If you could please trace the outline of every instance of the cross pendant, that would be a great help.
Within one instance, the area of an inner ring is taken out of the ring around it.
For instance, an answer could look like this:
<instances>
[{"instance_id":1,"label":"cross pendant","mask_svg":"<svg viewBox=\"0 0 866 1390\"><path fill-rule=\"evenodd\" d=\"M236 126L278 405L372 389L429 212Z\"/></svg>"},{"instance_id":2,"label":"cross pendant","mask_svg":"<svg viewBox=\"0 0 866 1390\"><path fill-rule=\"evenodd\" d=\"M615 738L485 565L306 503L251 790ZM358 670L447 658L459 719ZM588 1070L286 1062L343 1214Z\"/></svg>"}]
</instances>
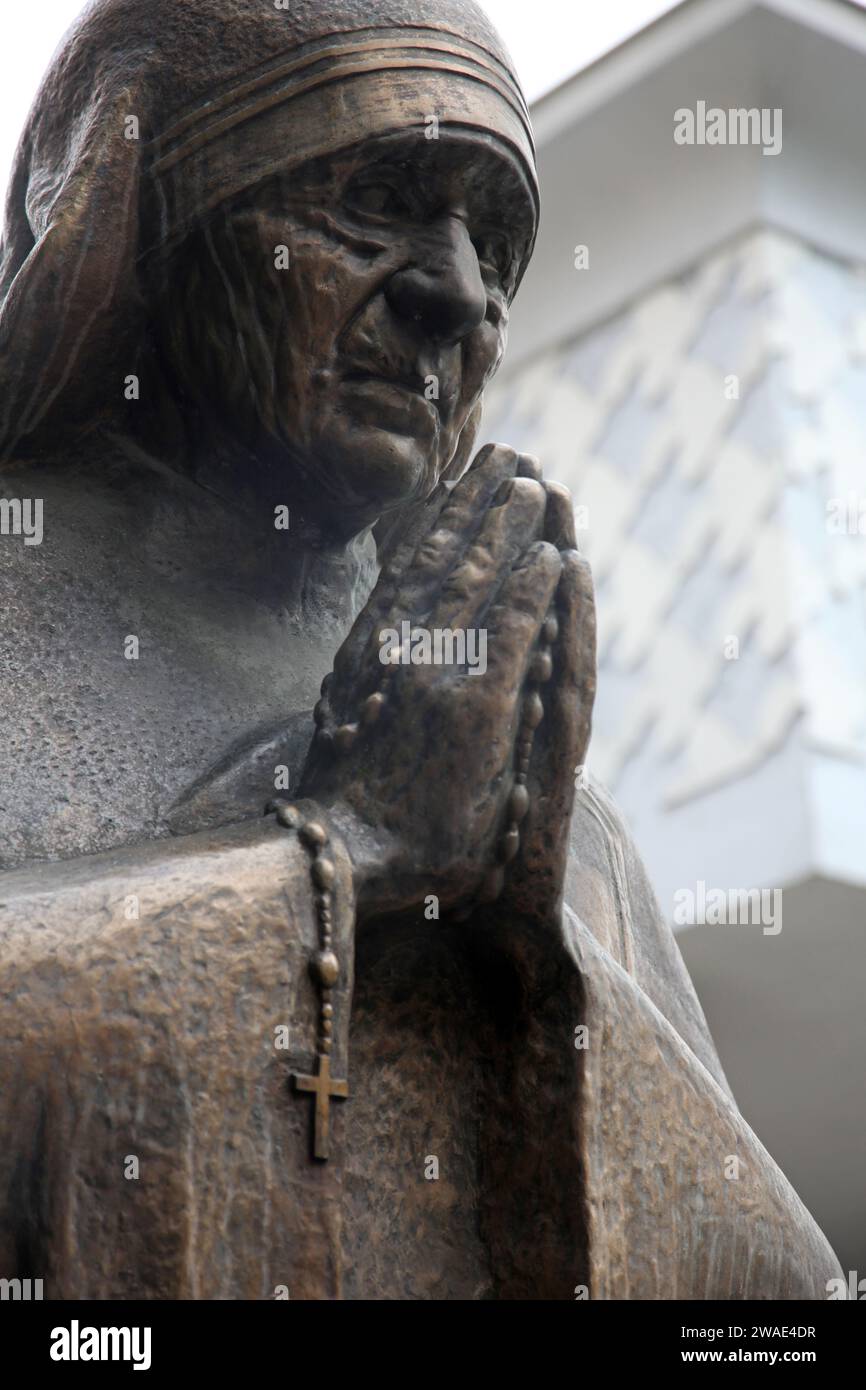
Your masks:
<instances>
[{"instance_id":1,"label":"cross pendant","mask_svg":"<svg viewBox=\"0 0 866 1390\"><path fill-rule=\"evenodd\" d=\"M293 1073L292 1078L296 1090L315 1094L315 1112L313 1152L315 1158L324 1161L329 1157L329 1109L331 1097L338 1098L347 1098L349 1094L347 1080L333 1079L330 1074L330 1055L322 1053L318 1053L318 1072L316 1076Z\"/></svg>"}]
</instances>

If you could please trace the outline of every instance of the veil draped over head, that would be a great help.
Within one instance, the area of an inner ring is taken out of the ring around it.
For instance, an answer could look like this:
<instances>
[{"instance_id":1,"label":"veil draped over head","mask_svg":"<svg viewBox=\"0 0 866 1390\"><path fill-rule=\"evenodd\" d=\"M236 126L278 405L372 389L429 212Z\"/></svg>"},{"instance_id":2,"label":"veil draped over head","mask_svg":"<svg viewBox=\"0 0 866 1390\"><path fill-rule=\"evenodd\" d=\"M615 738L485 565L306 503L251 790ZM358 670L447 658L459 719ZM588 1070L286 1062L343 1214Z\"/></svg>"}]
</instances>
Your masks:
<instances>
[{"instance_id":1,"label":"veil draped over head","mask_svg":"<svg viewBox=\"0 0 866 1390\"><path fill-rule=\"evenodd\" d=\"M215 208L265 178L372 135L423 127L433 115L442 127L469 129L503 145L523 169L537 215L537 191L530 121L510 58L482 11L465 0L92 0L63 42L34 102L13 166L0 253L0 461L38 455L41 438L96 423L106 402L121 392L146 319L136 264L146 250L178 241Z\"/></svg>"}]
</instances>

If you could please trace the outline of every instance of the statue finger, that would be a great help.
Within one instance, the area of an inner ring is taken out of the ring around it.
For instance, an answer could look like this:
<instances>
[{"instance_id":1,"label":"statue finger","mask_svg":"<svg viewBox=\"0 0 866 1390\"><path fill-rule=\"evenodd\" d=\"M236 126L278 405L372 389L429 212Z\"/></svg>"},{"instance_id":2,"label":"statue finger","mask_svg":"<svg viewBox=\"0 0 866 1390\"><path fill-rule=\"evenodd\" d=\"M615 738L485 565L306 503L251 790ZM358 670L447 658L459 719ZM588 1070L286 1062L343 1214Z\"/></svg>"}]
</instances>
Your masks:
<instances>
[{"instance_id":1,"label":"statue finger","mask_svg":"<svg viewBox=\"0 0 866 1390\"><path fill-rule=\"evenodd\" d=\"M335 660L336 676L356 679L359 672L376 675L382 631L398 628L404 620L421 620L433 606L445 582L484 523L492 500L504 481L513 478L518 456L505 446L491 445L480 451L475 463L445 498L430 529L422 537L411 536L395 548L364 611L359 616Z\"/></svg>"},{"instance_id":2,"label":"statue finger","mask_svg":"<svg viewBox=\"0 0 866 1390\"><path fill-rule=\"evenodd\" d=\"M577 550L577 546L572 499L570 491L562 484L555 482L545 482L547 501L544 538L561 550Z\"/></svg>"},{"instance_id":3,"label":"statue finger","mask_svg":"<svg viewBox=\"0 0 866 1390\"><path fill-rule=\"evenodd\" d=\"M541 463L537 457L529 454L521 453L517 459L517 476L530 478L543 483L543 471Z\"/></svg>"},{"instance_id":4,"label":"statue finger","mask_svg":"<svg viewBox=\"0 0 866 1390\"><path fill-rule=\"evenodd\" d=\"M485 514L476 539L470 544L443 584L429 619L430 625L459 629L480 621L505 578L530 544L541 538L544 521L545 495L543 487L530 478L511 478L502 485L500 497Z\"/></svg>"},{"instance_id":5,"label":"statue finger","mask_svg":"<svg viewBox=\"0 0 866 1390\"><path fill-rule=\"evenodd\" d=\"M508 896L525 913L547 921L561 887L575 788L575 769L585 763L595 686L595 614L589 564L573 550L561 553L561 573L553 604L542 626L542 640L529 666L529 697L533 702L531 729L519 733L515 751L515 775L525 771L526 791L523 816L515 842L516 857L507 869ZM500 871L491 884L491 895L507 877Z\"/></svg>"},{"instance_id":6,"label":"statue finger","mask_svg":"<svg viewBox=\"0 0 866 1390\"><path fill-rule=\"evenodd\" d=\"M562 552L562 571L546 630L553 639L550 645L550 677L539 689L544 714L536 731L528 775L533 815L527 827L526 855L534 828L549 848L551 828L563 827L563 836L568 827L577 773L585 765L596 685L596 621L592 579L589 564L575 550Z\"/></svg>"},{"instance_id":7,"label":"statue finger","mask_svg":"<svg viewBox=\"0 0 866 1390\"><path fill-rule=\"evenodd\" d=\"M563 553L562 575L555 599L555 609L558 631L553 652L553 677L550 687L550 717L548 741L556 758L559 739L567 737L582 761L588 744L596 685L596 615L593 580L589 563L574 549Z\"/></svg>"},{"instance_id":8,"label":"statue finger","mask_svg":"<svg viewBox=\"0 0 866 1390\"><path fill-rule=\"evenodd\" d=\"M517 454L507 446L489 443L479 451L469 469L459 481L441 484L442 496L439 506L428 512L423 522L419 518L401 540L387 566L387 576L392 586L392 602L400 589L403 600L415 589L421 590L447 573L454 561L458 548L477 532L485 511L502 482L516 473ZM449 545L454 552L449 555Z\"/></svg>"},{"instance_id":9,"label":"statue finger","mask_svg":"<svg viewBox=\"0 0 866 1390\"><path fill-rule=\"evenodd\" d=\"M536 652L540 632L560 578L563 560L556 548L543 540L531 544L505 578L486 616L486 676L491 687L502 692L504 698L511 700L526 683L531 662Z\"/></svg>"},{"instance_id":10,"label":"statue finger","mask_svg":"<svg viewBox=\"0 0 866 1390\"><path fill-rule=\"evenodd\" d=\"M504 483L514 477L518 456L506 446L492 445L483 450L485 458L456 484L434 527L420 540L399 591L398 600L407 615L422 615L432 606L441 588L462 556L477 539L486 522L493 499Z\"/></svg>"}]
</instances>

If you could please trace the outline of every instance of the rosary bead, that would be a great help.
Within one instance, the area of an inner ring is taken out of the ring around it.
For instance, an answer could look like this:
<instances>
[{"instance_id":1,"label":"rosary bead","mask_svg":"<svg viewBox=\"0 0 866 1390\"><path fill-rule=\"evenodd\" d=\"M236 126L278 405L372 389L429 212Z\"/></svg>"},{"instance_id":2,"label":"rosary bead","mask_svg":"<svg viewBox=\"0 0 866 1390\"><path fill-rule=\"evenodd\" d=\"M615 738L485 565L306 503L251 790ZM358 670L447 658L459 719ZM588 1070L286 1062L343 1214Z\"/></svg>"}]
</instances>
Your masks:
<instances>
[{"instance_id":1,"label":"rosary bead","mask_svg":"<svg viewBox=\"0 0 866 1390\"><path fill-rule=\"evenodd\" d=\"M327 834L322 825L315 821L305 822L299 831L299 837L307 848L317 852L327 841Z\"/></svg>"},{"instance_id":2,"label":"rosary bead","mask_svg":"<svg viewBox=\"0 0 866 1390\"><path fill-rule=\"evenodd\" d=\"M559 633L559 624L557 618L553 616L548 616L543 624L542 633L544 639L550 646L556 641Z\"/></svg>"},{"instance_id":3,"label":"rosary bead","mask_svg":"<svg viewBox=\"0 0 866 1390\"><path fill-rule=\"evenodd\" d=\"M335 868L333 862L327 858L317 857L312 865L311 872L313 880L317 887L323 891L330 889L334 883L335 875ZM324 904L320 915L324 916Z\"/></svg>"},{"instance_id":4,"label":"rosary bead","mask_svg":"<svg viewBox=\"0 0 866 1390\"><path fill-rule=\"evenodd\" d=\"M525 818L529 808L529 793L524 785L515 785L510 794L508 805L508 811L510 819L513 823L518 824Z\"/></svg>"},{"instance_id":5,"label":"rosary bead","mask_svg":"<svg viewBox=\"0 0 866 1390\"><path fill-rule=\"evenodd\" d=\"M506 863L510 862L517 854L520 846L520 836L519 831L514 825L506 831L501 840L499 846L499 854L502 861Z\"/></svg>"},{"instance_id":6,"label":"rosary bead","mask_svg":"<svg viewBox=\"0 0 866 1390\"><path fill-rule=\"evenodd\" d=\"M279 824L292 830L298 826L300 819L299 813L295 807L284 802L276 803L276 818Z\"/></svg>"},{"instance_id":7,"label":"rosary bead","mask_svg":"<svg viewBox=\"0 0 866 1390\"><path fill-rule=\"evenodd\" d=\"M316 953L312 961L313 970L318 981L322 986L328 988L335 984L339 976L339 960L333 951L325 950Z\"/></svg>"},{"instance_id":8,"label":"rosary bead","mask_svg":"<svg viewBox=\"0 0 866 1390\"><path fill-rule=\"evenodd\" d=\"M525 727L529 729L535 729L543 719L544 709L543 703L538 692L531 692L525 702L523 712L523 722Z\"/></svg>"},{"instance_id":9,"label":"rosary bead","mask_svg":"<svg viewBox=\"0 0 866 1390\"><path fill-rule=\"evenodd\" d=\"M530 679L540 684L549 681L552 675L553 667L552 659L549 652L542 650L537 652L532 659L529 673Z\"/></svg>"},{"instance_id":10,"label":"rosary bead","mask_svg":"<svg viewBox=\"0 0 866 1390\"><path fill-rule=\"evenodd\" d=\"M367 698L362 708L361 721L365 726L370 726L377 721L386 703L386 696L380 691L376 691Z\"/></svg>"},{"instance_id":11,"label":"rosary bead","mask_svg":"<svg viewBox=\"0 0 866 1390\"><path fill-rule=\"evenodd\" d=\"M353 747L358 735L358 725L355 723L341 725L334 733L334 742L340 753L347 753Z\"/></svg>"}]
</instances>

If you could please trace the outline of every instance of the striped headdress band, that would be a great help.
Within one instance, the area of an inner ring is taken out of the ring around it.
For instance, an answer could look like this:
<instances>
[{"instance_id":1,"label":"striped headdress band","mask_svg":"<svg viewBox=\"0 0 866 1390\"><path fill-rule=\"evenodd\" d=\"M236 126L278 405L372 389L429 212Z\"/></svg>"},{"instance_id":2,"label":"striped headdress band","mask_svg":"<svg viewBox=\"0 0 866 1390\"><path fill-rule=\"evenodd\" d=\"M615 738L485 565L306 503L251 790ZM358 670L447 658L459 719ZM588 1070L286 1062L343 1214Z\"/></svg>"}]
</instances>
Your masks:
<instances>
[{"instance_id":1,"label":"striped headdress band","mask_svg":"<svg viewBox=\"0 0 866 1390\"><path fill-rule=\"evenodd\" d=\"M515 78L503 62L479 44L442 28L387 26L334 35L304 43L267 66L240 74L230 85L181 115L147 147L150 170L159 190L163 237L173 236L208 208L270 174L371 136L416 127L421 130L433 114L441 124L478 130L501 138L521 163L536 202L535 153L528 110Z\"/></svg>"}]
</instances>

